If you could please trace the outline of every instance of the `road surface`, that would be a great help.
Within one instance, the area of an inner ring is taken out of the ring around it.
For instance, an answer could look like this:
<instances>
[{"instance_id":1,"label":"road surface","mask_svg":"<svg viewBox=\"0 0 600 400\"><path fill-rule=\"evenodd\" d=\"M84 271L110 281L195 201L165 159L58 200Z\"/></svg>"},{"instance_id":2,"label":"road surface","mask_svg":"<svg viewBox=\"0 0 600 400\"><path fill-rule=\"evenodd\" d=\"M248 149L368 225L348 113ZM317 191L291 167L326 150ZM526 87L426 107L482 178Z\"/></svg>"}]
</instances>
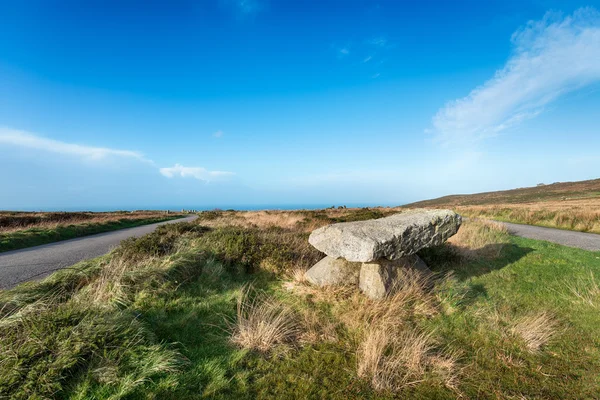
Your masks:
<instances>
[{"instance_id":1,"label":"road surface","mask_svg":"<svg viewBox=\"0 0 600 400\"><path fill-rule=\"evenodd\" d=\"M501 222L506 226L511 234L527 238L547 241L566 246L579 248L591 251L600 251L600 234L564 230L505 222Z\"/></svg>"},{"instance_id":2,"label":"road surface","mask_svg":"<svg viewBox=\"0 0 600 400\"><path fill-rule=\"evenodd\" d=\"M97 257L107 253L124 239L142 236L151 232L159 225L195 220L196 216L189 217L114 231L67 240L29 248L0 253L0 289L10 288L22 282L42 278L59 269L75 264L80 261Z\"/></svg>"}]
</instances>

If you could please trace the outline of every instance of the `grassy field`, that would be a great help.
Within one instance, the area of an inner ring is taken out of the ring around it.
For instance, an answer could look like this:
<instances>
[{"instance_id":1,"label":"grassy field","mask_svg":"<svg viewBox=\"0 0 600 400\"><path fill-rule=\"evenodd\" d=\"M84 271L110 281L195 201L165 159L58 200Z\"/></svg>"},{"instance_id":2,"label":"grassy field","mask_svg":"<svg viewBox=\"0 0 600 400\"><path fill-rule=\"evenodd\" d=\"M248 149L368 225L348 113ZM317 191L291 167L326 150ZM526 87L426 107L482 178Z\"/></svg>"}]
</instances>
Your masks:
<instances>
[{"instance_id":1,"label":"grassy field","mask_svg":"<svg viewBox=\"0 0 600 400\"><path fill-rule=\"evenodd\" d=\"M167 215L163 212L104 212L100 213L84 212L53 212L49 213L11 212L0 212L0 252L24 248L99 233L164 221L180 217L175 214Z\"/></svg>"},{"instance_id":2,"label":"grassy field","mask_svg":"<svg viewBox=\"0 0 600 400\"><path fill-rule=\"evenodd\" d=\"M586 232L600 233L600 198L594 199L562 201L551 201L536 203L465 206L455 206L454 209L462 215L470 217L493 219L501 221L520 223Z\"/></svg>"},{"instance_id":3,"label":"grassy field","mask_svg":"<svg viewBox=\"0 0 600 400\"><path fill-rule=\"evenodd\" d=\"M299 212L207 212L194 222L164 226L144 238L127 240L111 254L55 274L41 282L25 284L0 294L0 397L17 399L44 398L88 399L149 398L163 399L238 398L318 399L467 398L513 399L532 398L580 399L600 397L600 254L509 236L500 225L469 220L449 243L420 253L434 271L431 276L406 274L404 284L395 294L381 301L369 300L352 288L315 288L303 281L303 272L323 256L306 242L311 229L332 222L385 216L390 209Z\"/></svg>"},{"instance_id":4,"label":"grassy field","mask_svg":"<svg viewBox=\"0 0 600 400\"><path fill-rule=\"evenodd\" d=\"M588 181L559 183L548 185L542 185L531 188L526 188L469 195L454 195L410 204L404 207L411 208L417 207L434 208L452 208L464 216L493 219L503 221L571 230L600 233L600 179Z\"/></svg>"}]
</instances>

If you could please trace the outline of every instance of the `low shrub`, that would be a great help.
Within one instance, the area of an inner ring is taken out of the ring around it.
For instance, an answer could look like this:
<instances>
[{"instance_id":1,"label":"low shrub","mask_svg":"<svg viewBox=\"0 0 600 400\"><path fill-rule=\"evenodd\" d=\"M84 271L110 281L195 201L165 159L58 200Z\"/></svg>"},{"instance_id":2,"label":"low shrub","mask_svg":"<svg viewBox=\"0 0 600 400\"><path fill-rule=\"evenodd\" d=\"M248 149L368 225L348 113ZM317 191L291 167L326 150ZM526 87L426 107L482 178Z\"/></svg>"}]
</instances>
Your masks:
<instances>
[{"instance_id":1,"label":"low shrub","mask_svg":"<svg viewBox=\"0 0 600 400\"><path fill-rule=\"evenodd\" d=\"M349 211L349 212L341 216L332 218L332 222L345 222L362 221L372 219L376 219L384 217L388 214L381 211L382 210L367 208L361 208L361 209Z\"/></svg>"},{"instance_id":2,"label":"low shrub","mask_svg":"<svg viewBox=\"0 0 600 400\"><path fill-rule=\"evenodd\" d=\"M202 220L214 220L220 218L224 215L224 212L220 210L211 210L207 211L204 211L199 214L199 219Z\"/></svg>"},{"instance_id":3,"label":"low shrub","mask_svg":"<svg viewBox=\"0 0 600 400\"><path fill-rule=\"evenodd\" d=\"M187 222L173 224L161 225L156 230L151 233L138 238L131 238L123 240L115 253L125 260L133 262L150 257L161 257L172 253L175 249L175 244L180 237L186 235L193 237L197 237L210 230L195 223Z\"/></svg>"},{"instance_id":4,"label":"low shrub","mask_svg":"<svg viewBox=\"0 0 600 400\"><path fill-rule=\"evenodd\" d=\"M203 249L228 265L241 265L249 272L253 272L261 268L282 273L290 271L295 267L301 266L305 267L314 265L323 255L307 243L307 234L280 228L261 229L236 227L215 228L199 238L199 246Z\"/></svg>"}]
</instances>

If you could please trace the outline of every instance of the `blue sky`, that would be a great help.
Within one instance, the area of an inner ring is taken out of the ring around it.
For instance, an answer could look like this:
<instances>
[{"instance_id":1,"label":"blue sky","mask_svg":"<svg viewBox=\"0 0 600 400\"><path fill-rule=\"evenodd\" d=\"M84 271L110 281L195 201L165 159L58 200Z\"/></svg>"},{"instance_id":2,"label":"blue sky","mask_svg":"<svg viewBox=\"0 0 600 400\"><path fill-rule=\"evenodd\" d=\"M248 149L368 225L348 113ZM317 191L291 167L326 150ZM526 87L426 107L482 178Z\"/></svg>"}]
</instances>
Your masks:
<instances>
[{"instance_id":1,"label":"blue sky","mask_svg":"<svg viewBox=\"0 0 600 400\"><path fill-rule=\"evenodd\" d=\"M1 1L0 9L0 209L83 209L329 205L392 205L454 193L469 193L600 177L600 1L303 1L281 0L130 1Z\"/></svg>"}]
</instances>

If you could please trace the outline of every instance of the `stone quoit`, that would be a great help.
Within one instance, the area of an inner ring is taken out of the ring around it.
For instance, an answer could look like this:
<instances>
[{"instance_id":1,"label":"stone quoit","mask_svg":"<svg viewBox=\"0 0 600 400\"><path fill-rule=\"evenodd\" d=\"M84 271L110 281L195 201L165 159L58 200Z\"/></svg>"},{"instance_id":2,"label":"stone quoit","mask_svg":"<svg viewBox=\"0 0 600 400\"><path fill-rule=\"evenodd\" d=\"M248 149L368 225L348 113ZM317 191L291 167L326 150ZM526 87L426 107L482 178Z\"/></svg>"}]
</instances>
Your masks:
<instances>
[{"instance_id":1,"label":"stone quoit","mask_svg":"<svg viewBox=\"0 0 600 400\"><path fill-rule=\"evenodd\" d=\"M327 256L306 272L306 277L309 282L319 286L338 285L357 285L370 298L382 298L388 295L399 279L398 268L407 268L422 271L428 271L427 266L415 253L421 249L441 244L458 231L462 221L459 215L450 210L428 210L418 209L404 212L380 219L332 224L313 231L308 242Z\"/></svg>"}]
</instances>

